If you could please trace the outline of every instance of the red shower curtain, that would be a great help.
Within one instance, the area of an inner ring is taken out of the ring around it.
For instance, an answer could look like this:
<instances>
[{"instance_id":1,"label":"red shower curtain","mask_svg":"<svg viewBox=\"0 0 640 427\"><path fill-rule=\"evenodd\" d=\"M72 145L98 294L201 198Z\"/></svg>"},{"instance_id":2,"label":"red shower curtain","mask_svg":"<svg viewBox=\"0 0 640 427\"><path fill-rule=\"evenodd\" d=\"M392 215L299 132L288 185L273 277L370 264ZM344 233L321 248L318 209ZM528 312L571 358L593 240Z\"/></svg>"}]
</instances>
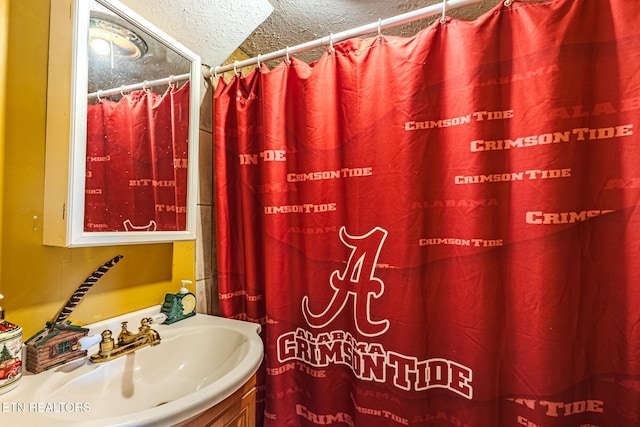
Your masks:
<instances>
[{"instance_id":1,"label":"red shower curtain","mask_svg":"<svg viewBox=\"0 0 640 427\"><path fill-rule=\"evenodd\" d=\"M186 230L186 218L189 100L189 81L181 87L171 86L161 95L149 90L132 91L117 102L106 99L88 106L87 137L87 169L85 191L85 231L167 231Z\"/></svg>"},{"instance_id":2,"label":"red shower curtain","mask_svg":"<svg viewBox=\"0 0 640 427\"><path fill-rule=\"evenodd\" d=\"M260 415L265 426L582 426L637 426L640 422L640 212L637 208L640 194L640 2L625 0L555 0L539 3L501 4L472 23L454 19L425 28L413 38L377 37L342 42L312 65L292 58L290 63L218 84L215 94L215 178L220 307L222 315L262 323L266 357L260 373Z\"/></svg>"}]
</instances>

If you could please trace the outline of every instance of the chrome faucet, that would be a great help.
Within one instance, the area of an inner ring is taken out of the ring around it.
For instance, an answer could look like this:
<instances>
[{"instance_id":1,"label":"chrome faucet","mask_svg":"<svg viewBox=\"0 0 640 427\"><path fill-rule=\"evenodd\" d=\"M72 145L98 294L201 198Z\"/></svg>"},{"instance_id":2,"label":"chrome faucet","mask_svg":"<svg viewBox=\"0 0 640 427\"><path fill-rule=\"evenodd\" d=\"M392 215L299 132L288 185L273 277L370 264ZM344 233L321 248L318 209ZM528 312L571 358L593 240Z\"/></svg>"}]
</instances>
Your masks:
<instances>
[{"instance_id":1,"label":"chrome faucet","mask_svg":"<svg viewBox=\"0 0 640 427\"><path fill-rule=\"evenodd\" d=\"M122 322L122 329L116 340L113 339L112 331L108 329L102 332L102 339L99 344L99 352L90 356L90 360L95 363L105 362L133 352L141 348L148 346L154 346L160 344L161 340L158 332L151 328L152 318L148 317L142 319L137 333L130 332L127 328L128 321Z\"/></svg>"}]
</instances>

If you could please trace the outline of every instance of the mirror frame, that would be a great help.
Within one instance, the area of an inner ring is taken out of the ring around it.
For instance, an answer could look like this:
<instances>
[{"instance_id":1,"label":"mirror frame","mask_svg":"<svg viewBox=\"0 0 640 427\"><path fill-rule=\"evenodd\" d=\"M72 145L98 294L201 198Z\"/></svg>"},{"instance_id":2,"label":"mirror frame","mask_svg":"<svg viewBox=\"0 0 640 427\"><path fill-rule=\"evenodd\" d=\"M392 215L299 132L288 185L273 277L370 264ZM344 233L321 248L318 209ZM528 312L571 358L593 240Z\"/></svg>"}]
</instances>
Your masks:
<instances>
[{"instance_id":1,"label":"mirror frame","mask_svg":"<svg viewBox=\"0 0 640 427\"><path fill-rule=\"evenodd\" d=\"M198 171L199 111L201 79L201 58L129 8L116 0L93 0L112 10L125 19L134 23L191 61L190 80L189 133L186 229L181 231L86 232L84 226L87 127L88 66L88 40L90 5L89 0L51 0L49 50L45 155L45 179L43 233L44 245L69 247L98 246L170 242L196 239Z\"/></svg>"}]
</instances>

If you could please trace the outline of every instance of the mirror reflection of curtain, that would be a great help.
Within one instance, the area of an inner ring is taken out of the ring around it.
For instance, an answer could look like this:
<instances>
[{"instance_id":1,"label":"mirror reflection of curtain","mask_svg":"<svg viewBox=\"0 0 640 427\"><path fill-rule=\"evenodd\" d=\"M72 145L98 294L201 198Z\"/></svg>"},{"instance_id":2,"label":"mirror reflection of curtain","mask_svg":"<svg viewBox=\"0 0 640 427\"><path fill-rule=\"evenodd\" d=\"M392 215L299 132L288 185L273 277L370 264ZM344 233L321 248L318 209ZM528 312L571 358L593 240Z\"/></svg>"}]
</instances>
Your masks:
<instances>
[{"instance_id":1,"label":"mirror reflection of curtain","mask_svg":"<svg viewBox=\"0 0 640 427\"><path fill-rule=\"evenodd\" d=\"M85 231L178 231L186 229L187 176L189 104L189 81L181 87L170 86L162 95L149 90L140 90L129 93L119 101L104 99L97 103L88 105L86 182L85 191Z\"/></svg>"}]
</instances>

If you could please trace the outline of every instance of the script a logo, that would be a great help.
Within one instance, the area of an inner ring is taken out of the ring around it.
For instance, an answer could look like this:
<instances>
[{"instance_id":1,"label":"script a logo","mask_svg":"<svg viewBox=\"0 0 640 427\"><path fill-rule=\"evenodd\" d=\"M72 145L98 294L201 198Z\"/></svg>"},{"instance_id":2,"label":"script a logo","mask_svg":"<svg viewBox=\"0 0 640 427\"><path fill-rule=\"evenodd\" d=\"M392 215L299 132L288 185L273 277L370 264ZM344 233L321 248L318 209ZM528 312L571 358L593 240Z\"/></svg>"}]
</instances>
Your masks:
<instances>
[{"instance_id":1,"label":"script a logo","mask_svg":"<svg viewBox=\"0 0 640 427\"><path fill-rule=\"evenodd\" d=\"M316 328L322 328L331 323L344 309L350 296L353 298L354 317L357 330L364 336L376 336L385 333L389 326L389 320L374 321L371 317L371 306L372 298L378 298L384 293L384 283L378 278L374 277L375 269L381 249L388 232L378 226L364 235L358 236L352 236L347 233L345 227L340 227L339 236L342 242L352 250L347 264L344 271L334 270L330 277L330 284L334 292L333 296L329 304L321 314L315 314L309 309L309 296L304 296L302 302L303 313L309 326Z\"/></svg>"}]
</instances>

